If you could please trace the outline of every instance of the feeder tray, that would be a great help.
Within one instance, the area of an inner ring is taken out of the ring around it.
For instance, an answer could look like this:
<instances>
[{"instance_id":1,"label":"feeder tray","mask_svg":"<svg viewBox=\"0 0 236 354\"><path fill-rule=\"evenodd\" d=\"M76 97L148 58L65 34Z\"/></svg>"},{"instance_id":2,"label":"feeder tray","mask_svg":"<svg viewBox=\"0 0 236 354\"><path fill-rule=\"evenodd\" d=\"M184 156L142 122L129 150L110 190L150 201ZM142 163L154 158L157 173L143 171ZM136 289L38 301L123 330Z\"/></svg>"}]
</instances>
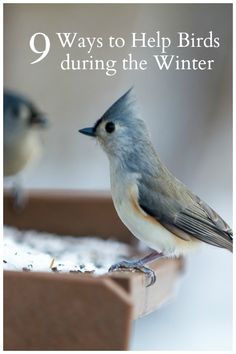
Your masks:
<instances>
[{"instance_id":1,"label":"feeder tray","mask_svg":"<svg viewBox=\"0 0 236 354\"><path fill-rule=\"evenodd\" d=\"M132 320L139 318L155 310L172 295L183 268L183 258L177 259L163 259L152 262L149 266L157 273L157 281L152 287L146 287L146 280L144 274L137 272L115 272L100 276L95 276L88 274L4 271L4 350L125 350L129 348ZM24 230L32 230L43 231L61 235L99 236L105 239L113 237L119 241L129 243L135 247L135 238L122 223L116 213L110 194L103 192L86 192L40 190L27 192L27 204L21 211L14 211L10 193L6 192L4 196L4 224Z\"/></svg>"}]
</instances>

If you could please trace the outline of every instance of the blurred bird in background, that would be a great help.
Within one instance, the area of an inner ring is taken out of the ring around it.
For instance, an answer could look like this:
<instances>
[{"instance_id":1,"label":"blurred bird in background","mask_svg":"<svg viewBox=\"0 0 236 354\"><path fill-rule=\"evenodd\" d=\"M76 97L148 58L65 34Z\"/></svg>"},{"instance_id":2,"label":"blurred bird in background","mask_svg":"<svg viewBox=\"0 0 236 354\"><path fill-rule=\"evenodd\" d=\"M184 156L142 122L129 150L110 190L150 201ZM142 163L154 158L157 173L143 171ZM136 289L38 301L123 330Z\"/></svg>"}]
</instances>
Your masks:
<instances>
[{"instance_id":1,"label":"blurred bird in background","mask_svg":"<svg viewBox=\"0 0 236 354\"><path fill-rule=\"evenodd\" d=\"M43 128L47 126L47 119L36 107L33 103L26 98L18 94L5 90L4 93L4 177L15 177L40 155L41 147L39 132L39 128ZM22 206L23 199L24 201L22 190L16 180L13 188L14 206L18 207Z\"/></svg>"},{"instance_id":2,"label":"blurred bird in background","mask_svg":"<svg viewBox=\"0 0 236 354\"><path fill-rule=\"evenodd\" d=\"M131 260L123 261L111 267L111 271L122 269L139 270L145 273L149 279L148 287L156 281L156 274L149 268L144 265L161 257L179 256L193 249L202 242L226 249L232 252L233 236L232 230L222 218L210 207L192 192L181 182L173 176L161 161L152 144L149 133L144 122L139 116L132 90L130 90L113 104L96 123L93 127L78 130L83 134L96 138L99 142L109 158L110 166L111 192L116 211L123 222L134 235L155 251L140 260Z\"/></svg>"}]
</instances>

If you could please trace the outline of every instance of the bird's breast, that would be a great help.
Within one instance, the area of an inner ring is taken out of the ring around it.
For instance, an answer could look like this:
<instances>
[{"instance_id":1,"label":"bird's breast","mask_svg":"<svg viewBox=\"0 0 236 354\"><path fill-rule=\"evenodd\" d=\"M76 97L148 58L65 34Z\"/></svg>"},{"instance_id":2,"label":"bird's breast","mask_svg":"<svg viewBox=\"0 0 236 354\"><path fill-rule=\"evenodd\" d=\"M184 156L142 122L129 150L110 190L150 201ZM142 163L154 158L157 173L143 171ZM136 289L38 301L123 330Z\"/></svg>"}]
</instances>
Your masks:
<instances>
[{"instance_id":1,"label":"bird's breast","mask_svg":"<svg viewBox=\"0 0 236 354\"><path fill-rule=\"evenodd\" d=\"M138 197L138 183L137 185L138 176L128 177L119 175L119 173L111 173L111 188L112 196L115 208L121 220L131 232L140 240L153 249L171 255L178 255L186 252L190 248L192 248L192 242L183 240L178 237L169 231L157 220L148 214L139 206Z\"/></svg>"},{"instance_id":2,"label":"bird's breast","mask_svg":"<svg viewBox=\"0 0 236 354\"><path fill-rule=\"evenodd\" d=\"M16 174L22 170L30 161L36 158L40 155L40 149L37 138L36 140L33 136L29 136L16 143L12 144L4 144L4 176L12 176Z\"/></svg>"}]
</instances>

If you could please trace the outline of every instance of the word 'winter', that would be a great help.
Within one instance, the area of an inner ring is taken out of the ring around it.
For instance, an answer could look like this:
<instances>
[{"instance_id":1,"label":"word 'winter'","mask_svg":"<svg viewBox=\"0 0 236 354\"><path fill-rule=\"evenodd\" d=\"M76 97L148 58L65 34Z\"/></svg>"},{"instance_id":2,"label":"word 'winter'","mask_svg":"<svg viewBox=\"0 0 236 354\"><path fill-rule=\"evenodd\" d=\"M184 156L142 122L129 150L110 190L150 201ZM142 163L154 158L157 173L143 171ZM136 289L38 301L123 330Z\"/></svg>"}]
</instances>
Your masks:
<instances>
[{"instance_id":1,"label":"word 'winter'","mask_svg":"<svg viewBox=\"0 0 236 354\"><path fill-rule=\"evenodd\" d=\"M168 70L173 67L174 67L175 70L202 70L200 71L208 70L212 70L212 65L214 62L213 58L208 60L202 59L179 59L179 56L175 55L155 55L153 56L157 65L160 70Z\"/></svg>"}]
</instances>

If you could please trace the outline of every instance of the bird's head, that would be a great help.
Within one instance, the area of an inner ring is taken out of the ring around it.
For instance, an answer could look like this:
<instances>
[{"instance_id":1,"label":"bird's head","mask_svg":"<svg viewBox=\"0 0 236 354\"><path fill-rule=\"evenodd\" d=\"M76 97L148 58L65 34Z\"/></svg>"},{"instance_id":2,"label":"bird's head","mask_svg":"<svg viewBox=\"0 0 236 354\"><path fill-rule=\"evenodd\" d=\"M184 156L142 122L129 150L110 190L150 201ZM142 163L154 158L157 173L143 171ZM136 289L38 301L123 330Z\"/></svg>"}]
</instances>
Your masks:
<instances>
[{"instance_id":1,"label":"bird's head","mask_svg":"<svg viewBox=\"0 0 236 354\"><path fill-rule=\"evenodd\" d=\"M109 157L114 155L120 157L135 149L133 148L146 140L149 135L146 127L143 121L139 117L135 98L132 87L112 105L95 124L94 126L88 128L80 129L79 132L97 139Z\"/></svg>"},{"instance_id":2,"label":"bird's head","mask_svg":"<svg viewBox=\"0 0 236 354\"><path fill-rule=\"evenodd\" d=\"M5 91L4 94L4 140L11 141L11 142L18 138L21 138L31 131L37 128L44 128L47 124L47 119L33 104L25 98L17 94L10 92Z\"/></svg>"}]
</instances>

